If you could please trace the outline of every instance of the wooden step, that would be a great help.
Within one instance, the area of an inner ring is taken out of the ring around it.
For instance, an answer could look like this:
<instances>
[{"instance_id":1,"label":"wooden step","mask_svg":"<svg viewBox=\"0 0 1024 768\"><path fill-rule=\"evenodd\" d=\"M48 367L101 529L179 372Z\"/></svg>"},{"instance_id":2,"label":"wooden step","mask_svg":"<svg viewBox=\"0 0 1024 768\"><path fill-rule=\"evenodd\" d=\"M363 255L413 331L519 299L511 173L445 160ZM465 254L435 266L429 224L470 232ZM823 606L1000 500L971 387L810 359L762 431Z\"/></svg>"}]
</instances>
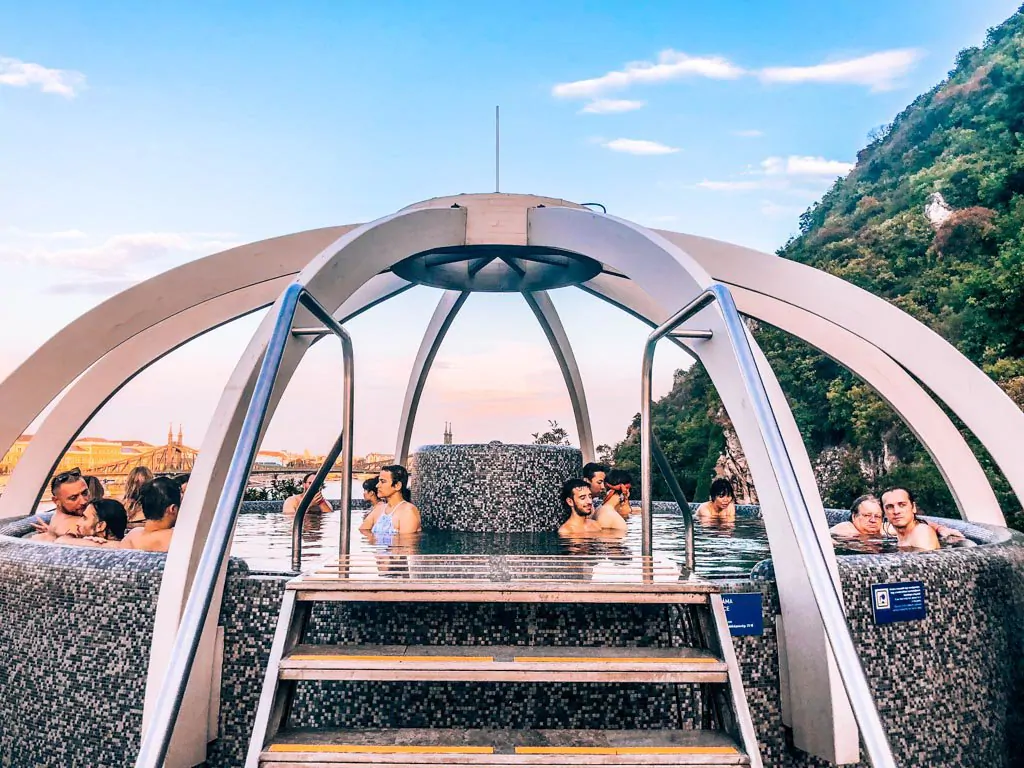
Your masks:
<instances>
[{"instance_id":1,"label":"wooden step","mask_svg":"<svg viewBox=\"0 0 1024 768\"><path fill-rule=\"evenodd\" d=\"M713 583L681 570L677 564L661 558L539 555L401 555L382 553L354 555L324 565L289 582L288 589L296 591L299 601L355 601L541 603L569 602L612 603L706 603L707 595L719 591Z\"/></svg>"},{"instance_id":2,"label":"wooden step","mask_svg":"<svg viewBox=\"0 0 1024 768\"><path fill-rule=\"evenodd\" d=\"M334 646L300 645L281 661L280 678L286 680L347 680L544 682L646 683L726 683L729 676L726 664L707 651L693 648L577 647L350 645Z\"/></svg>"},{"instance_id":3,"label":"wooden step","mask_svg":"<svg viewBox=\"0 0 1024 768\"><path fill-rule=\"evenodd\" d=\"M379 764L392 768L408 768L431 765L509 766L577 766L598 765L626 767L666 765L749 765L749 759L728 736L718 731L686 730L658 731L580 730L524 730L398 729L384 730L284 730L261 752L260 765L276 768L327 766L333 768Z\"/></svg>"}]
</instances>

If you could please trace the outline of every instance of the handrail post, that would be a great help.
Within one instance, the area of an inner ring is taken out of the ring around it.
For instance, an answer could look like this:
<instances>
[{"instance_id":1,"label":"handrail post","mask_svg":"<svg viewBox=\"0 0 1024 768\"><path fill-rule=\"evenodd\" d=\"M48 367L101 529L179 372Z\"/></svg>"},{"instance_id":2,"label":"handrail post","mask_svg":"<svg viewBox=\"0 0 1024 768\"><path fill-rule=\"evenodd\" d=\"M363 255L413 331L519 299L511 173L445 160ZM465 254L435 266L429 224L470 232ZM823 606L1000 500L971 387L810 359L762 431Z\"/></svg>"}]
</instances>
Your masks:
<instances>
[{"instance_id":1,"label":"handrail post","mask_svg":"<svg viewBox=\"0 0 1024 768\"><path fill-rule=\"evenodd\" d=\"M640 443L641 465L641 513L642 517L641 550L643 556L650 557L653 553L653 538L651 497L652 489L652 473L651 458L653 439L653 428L651 419L652 399L652 381L654 354L657 342L690 316L709 304L715 297L705 290L694 300L677 312L650 334L644 348L641 381L641 432ZM684 515L690 510L687 505ZM688 561L692 557L688 554Z\"/></svg>"},{"instance_id":2,"label":"handrail post","mask_svg":"<svg viewBox=\"0 0 1024 768\"><path fill-rule=\"evenodd\" d=\"M339 337L342 349L344 366L343 388L344 410L342 432L340 436L341 446L342 468L340 510L339 556L344 558L349 552L351 521L352 467L353 457L354 399L354 359L351 338L341 325L308 291L301 296L304 306Z\"/></svg>"},{"instance_id":3,"label":"handrail post","mask_svg":"<svg viewBox=\"0 0 1024 768\"><path fill-rule=\"evenodd\" d=\"M650 388L654 346L658 340L712 302L717 301L729 341L788 514L817 608L872 765L876 768L895 768L896 764L843 610L841 596L829 570L825 553L815 531L811 512L798 480L746 334L746 330L728 288L718 282L713 284L652 332L645 347L642 374L641 431L641 458L642 510L644 514L644 554L649 554L651 471L649 449L652 444ZM695 331L676 335L709 338L708 332Z\"/></svg>"},{"instance_id":4,"label":"handrail post","mask_svg":"<svg viewBox=\"0 0 1024 768\"><path fill-rule=\"evenodd\" d=\"M654 460L666 482L675 502L679 507L684 520L685 529L686 565L689 574L693 574L695 570L695 542L694 519L685 495L675 475L667 458L661 448L656 436L652 434L650 443Z\"/></svg>"},{"instance_id":5,"label":"handrail post","mask_svg":"<svg viewBox=\"0 0 1024 768\"><path fill-rule=\"evenodd\" d=\"M272 334L264 354L251 399L241 426L237 445L229 465L224 485L215 509L212 522L181 618L168 665L152 716L144 733L135 768L162 768L211 603L215 586L223 565L245 488L258 447L258 443L300 298L305 289L301 284L292 283L283 292Z\"/></svg>"}]
</instances>

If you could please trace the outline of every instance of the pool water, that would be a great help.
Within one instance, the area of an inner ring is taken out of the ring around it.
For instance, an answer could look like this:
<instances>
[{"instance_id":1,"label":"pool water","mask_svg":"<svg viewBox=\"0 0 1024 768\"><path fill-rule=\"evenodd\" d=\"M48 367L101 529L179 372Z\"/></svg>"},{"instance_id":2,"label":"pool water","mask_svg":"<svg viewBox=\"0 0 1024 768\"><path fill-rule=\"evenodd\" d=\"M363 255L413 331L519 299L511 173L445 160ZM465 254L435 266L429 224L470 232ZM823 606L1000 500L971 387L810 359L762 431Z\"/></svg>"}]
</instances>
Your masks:
<instances>
[{"instance_id":1,"label":"pool water","mask_svg":"<svg viewBox=\"0 0 1024 768\"><path fill-rule=\"evenodd\" d=\"M632 515L627 534L572 540L563 539L553 532L533 533L484 533L427 531L402 540L402 554L589 554L615 556L640 556L640 515ZM746 578L754 564L770 556L764 523L760 518L741 516L732 524L711 527L697 522L695 531L697 571L709 578ZM233 555L243 558L252 569L262 571L289 571L291 556L291 519L278 512L264 513L249 512L239 515L232 548ZM325 515L308 514L304 522L303 545L303 568L337 556L341 513L335 512ZM683 518L679 512L655 512L653 534L655 554L682 564L686 561ZM354 554L385 551L386 547L369 543L358 530L365 511L353 509L350 551Z\"/></svg>"}]
</instances>

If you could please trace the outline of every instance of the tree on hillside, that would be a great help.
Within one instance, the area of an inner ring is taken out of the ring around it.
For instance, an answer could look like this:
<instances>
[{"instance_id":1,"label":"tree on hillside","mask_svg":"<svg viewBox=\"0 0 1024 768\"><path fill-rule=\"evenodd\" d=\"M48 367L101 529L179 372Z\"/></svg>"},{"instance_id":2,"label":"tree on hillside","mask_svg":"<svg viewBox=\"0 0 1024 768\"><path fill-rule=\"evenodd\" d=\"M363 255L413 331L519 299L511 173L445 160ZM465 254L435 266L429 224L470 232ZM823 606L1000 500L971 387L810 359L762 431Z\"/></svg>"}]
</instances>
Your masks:
<instances>
[{"instance_id":1,"label":"tree on hillside","mask_svg":"<svg viewBox=\"0 0 1024 768\"><path fill-rule=\"evenodd\" d=\"M548 420L549 429L544 432L532 433L535 445L547 445L568 446L571 444L568 436L568 432L558 424L557 420Z\"/></svg>"},{"instance_id":2,"label":"tree on hillside","mask_svg":"<svg viewBox=\"0 0 1024 768\"><path fill-rule=\"evenodd\" d=\"M1024 12L1020 12L989 32L985 46L962 51L947 79L913 101L891 124L873 131L854 168L800 217L800 232L777 255L819 268L884 298L934 329L992 377L1020 405L1024 405L1024 34ZM753 329L788 398L809 452L826 504L845 507L856 493L896 483L913 487L927 513L955 515L954 503L928 454L905 425L867 385L828 358L773 327L758 323ZM707 476L712 454L722 451L723 429L716 423L720 403L705 373L697 366L677 376L671 392L653 407L654 429L689 495ZM1020 504L986 453L973 443L1012 525L1021 527ZM614 452L621 466L639 459L635 420ZM939 195L949 209L941 220L929 218L924 209Z\"/></svg>"}]
</instances>

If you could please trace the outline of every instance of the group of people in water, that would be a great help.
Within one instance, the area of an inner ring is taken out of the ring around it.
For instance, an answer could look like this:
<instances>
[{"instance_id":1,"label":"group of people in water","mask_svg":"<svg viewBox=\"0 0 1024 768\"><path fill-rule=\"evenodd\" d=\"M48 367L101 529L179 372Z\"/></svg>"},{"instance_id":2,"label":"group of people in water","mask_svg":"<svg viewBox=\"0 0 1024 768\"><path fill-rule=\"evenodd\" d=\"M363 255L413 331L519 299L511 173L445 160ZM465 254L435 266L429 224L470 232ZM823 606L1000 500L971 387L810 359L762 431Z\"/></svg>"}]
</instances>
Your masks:
<instances>
[{"instance_id":1,"label":"group of people in water","mask_svg":"<svg viewBox=\"0 0 1024 768\"><path fill-rule=\"evenodd\" d=\"M133 469L127 479L124 494L121 500L106 497L103 485L96 477L84 475L76 468L58 474L51 480L50 488L54 510L48 521L38 517L32 524L36 531L32 539L74 546L103 547L158 552L168 551L182 497L189 479L189 474L156 477L148 467L140 466Z\"/></svg>"},{"instance_id":2,"label":"group of people in water","mask_svg":"<svg viewBox=\"0 0 1024 768\"><path fill-rule=\"evenodd\" d=\"M156 478L148 468L139 466L129 474L122 500L106 498L104 488L97 478L83 475L78 468L57 474L50 483L54 512L48 521L37 517L33 539L76 546L105 547L167 552L189 475ZM850 519L833 526L831 532L836 538L874 540L893 538L901 549L932 550L966 541L958 529L920 518L914 494L908 489L894 486L877 497L869 494L857 498L851 506ZM591 461L582 468L582 476L564 481L559 498L569 516L557 531L565 537L625 533L632 510L630 503L632 477L627 471ZM420 532L421 513L411 501L408 470L397 464L383 467L377 476L363 482L363 498L371 505L359 528L371 540L385 542L400 534ZM698 507L696 515L704 525L728 524L736 520L735 491L727 478L715 478L710 487L709 499ZM303 491L284 501L284 514L293 514L315 480L315 472L303 477ZM333 510L319 488L311 500L310 510L327 514Z\"/></svg>"},{"instance_id":3,"label":"group of people in water","mask_svg":"<svg viewBox=\"0 0 1024 768\"><path fill-rule=\"evenodd\" d=\"M623 532L627 530L629 517L633 512L630 502L632 476L625 470L616 468L612 469L602 463L590 462L582 468L582 477L568 479L563 483L560 493L561 503L567 508L568 518L559 529L559 535L574 537L600 534L604 532ZM722 522L727 523L734 520L736 512L733 486L724 478L716 478L711 485L709 499L698 507L697 516L704 523Z\"/></svg>"},{"instance_id":4,"label":"group of people in water","mask_svg":"<svg viewBox=\"0 0 1024 768\"><path fill-rule=\"evenodd\" d=\"M364 500L371 506L360 526L360 531L372 539L388 540L398 534L415 533L421 531L421 519L419 510L411 501L408 470L403 466L395 464L384 466L377 476L366 479L362 484ZM301 492L290 497L284 501L283 513L287 516L294 515L302 499L315 481L315 473L304 475ZM322 489L318 488L310 501L309 512L329 513L334 508L323 496Z\"/></svg>"}]
</instances>

